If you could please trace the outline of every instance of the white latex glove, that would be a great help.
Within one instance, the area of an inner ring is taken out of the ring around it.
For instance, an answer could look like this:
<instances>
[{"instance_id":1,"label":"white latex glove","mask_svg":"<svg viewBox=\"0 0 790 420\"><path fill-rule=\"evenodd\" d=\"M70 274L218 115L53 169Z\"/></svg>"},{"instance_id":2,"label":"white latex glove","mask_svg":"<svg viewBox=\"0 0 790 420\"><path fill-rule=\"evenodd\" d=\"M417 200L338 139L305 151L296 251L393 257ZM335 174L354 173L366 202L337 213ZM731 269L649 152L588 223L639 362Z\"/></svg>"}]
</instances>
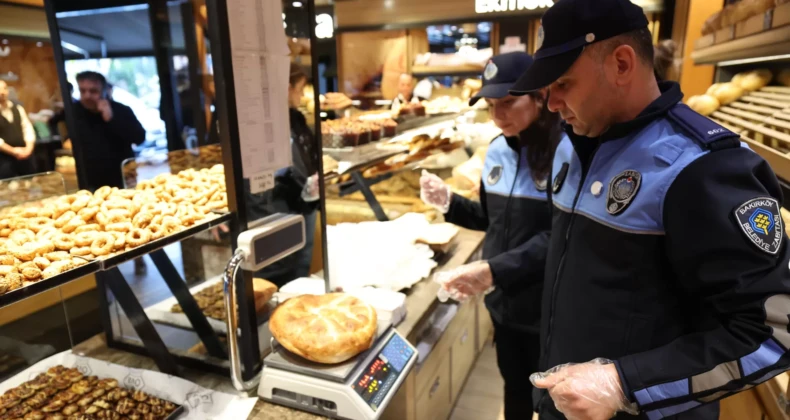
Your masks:
<instances>
[{"instance_id":1,"label":"white latex glove","mask_svg":"<svg viewBox=\"0 0 790 420\"><path fill-rule=\"evenodd\" d=\"M442 285L436 296L443 302L449 297L460 302L467 300L473 296L485 293L493 287L493 277L489 264L485 261L481 261L461 266L452 270L437 273L434 277L434 281Z\"/></svg>"},{"instance_id":2,"label":"white latex glove","mask_svg":"<svg viewBox=\"0 0 790 420\"><path fill-rule=\"evenodd\" d=\"M618 412L622 411L634 415L638 414L637 404L629 403L625 397L616 368L612 361L598 358L586 363L578 364L564 364L555 367L546 372L532 374L529 379L535 387L548 390L557 410L564 414L570 420L609 420Z\"/></svg>"},{"instance_id":3,"label":"white latex glove","mask_svg":"<svg viewBox=\"0 0 790 420\"><path fill-rule=\"evenodd\" d=\"M423 170L421 175L420 182L421 189L420 196L423 202L435 208L443 214L446 214L449 210L452 193L449 188L442 179L435 175Z\"/></svg>"},{"instance_id":4,"label":"white latex glove","mask_svg":"<svg viewBox=\"0 0 790 420\"><path fill-rule=\"evenodd\" d=\"M301 194L301 198L306 202L312 202L320 199L320 196L318 180L318 174L316 173L307 178L306 182L304 186Z\"/></svg>"}]
</instances>

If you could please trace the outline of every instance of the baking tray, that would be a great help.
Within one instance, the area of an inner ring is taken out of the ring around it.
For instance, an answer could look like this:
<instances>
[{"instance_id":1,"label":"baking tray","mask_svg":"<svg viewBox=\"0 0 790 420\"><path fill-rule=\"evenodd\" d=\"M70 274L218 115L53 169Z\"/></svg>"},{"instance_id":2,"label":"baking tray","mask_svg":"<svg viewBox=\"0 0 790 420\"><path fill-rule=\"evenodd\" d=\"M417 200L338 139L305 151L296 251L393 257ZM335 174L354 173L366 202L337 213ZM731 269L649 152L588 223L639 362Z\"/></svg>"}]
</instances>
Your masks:
<instances>
[{"instance_id":1,"label":"baking tray","mask_svg":"<svg viewBox=\"0 0 790 420\"><path fill-rule=\"evenodd\" d=\"M222 215L217 215L217 217L208 221L194 225L186 229L132 249L107 258L102 258L95 260L100 263L101 270L107 270L125 262L130 261L174 243L181 241L196 234L231 220L232 216L230 213Z\"/></svg>"},{"instance_id":2,"label":"baking tray","mask_svg":"<svg viewBox=\"0 0 790 420\"><path fill-rule=\"evenodd\" d=\"M183 313L174 313L170 311L173 305L178 303L177 299L172 296L144 309L149 318L154 322L190 331L195 331L187 316ZM277 305L277 298L275 294L267 304L268 310L263 310L257 315L258 326L262 325L268 321L270 315ZM194 295L198 292L206 288L213 286L222 281L221 277L217 276L202 283L189 288L190 294ZM223 335L227 335L227 323L223 321L206 316L210 326L217 333Z\"/></svg>"},{"instance_id":3,"label":"baking tray","mask_svg":"<svg viewBox=\"0 0 790 420\"><path fill-rule=\"evenodd\" d=\"M0 308L7 306L70 282L100 270L102 265L97 261L94 261L47 279L43 279L27 286L8 292L0 296Z\"/></svg>"},{"instance_id":4,"label":"baking tray","mask_svg":"<svg viewBox=\"0 0 790 420\"><path fill-rule=\"evenodd\" d=\"M13 291L0 295L0 308L7 306L88 275L100 271L109 269L123 263L137 258L174 243L179 242L196 234L230 220L233 215L228 213L217 217L209 221L198 224L176 233L138 247L107 258L97 258L84 265L50 278L41 280L37 282Z\"/></svg>"}]
</instances>

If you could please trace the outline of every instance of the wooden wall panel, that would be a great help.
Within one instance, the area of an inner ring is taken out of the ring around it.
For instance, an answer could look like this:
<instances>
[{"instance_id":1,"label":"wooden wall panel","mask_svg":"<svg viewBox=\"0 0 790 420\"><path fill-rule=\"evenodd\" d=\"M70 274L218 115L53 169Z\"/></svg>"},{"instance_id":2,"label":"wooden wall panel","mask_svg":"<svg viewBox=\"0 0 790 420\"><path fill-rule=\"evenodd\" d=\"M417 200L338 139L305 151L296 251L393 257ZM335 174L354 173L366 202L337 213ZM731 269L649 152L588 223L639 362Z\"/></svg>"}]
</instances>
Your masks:
<instances>
[{"instance_id":1,"label":"wooden wall panel","mask_svg":"<svg viewBox=\"0 0 790 420\"><path fill-rule=\"evenodd\" d=\"M46 16L44 9L38 9L27 7L22 7L0 3L0 35L24 36L45 39L49 39L50 36Z\"/></svg>"},{"instance_id":2,"label":"wooden wall panel","mask_svg":"<svg viewBox=\"0 0 790 420\"><path fill-rule=\"evenodd\" d=\"M365 86L376 78L381 76L381 92L384 98L393 99L397 94L397 87L398 77L407 70L408 45L407 32L402 29L392 31L356 32L343 34L338 39L338 54L341 80L339 82L341 91L352 96L362 93Z\"/></svg>"},{"instance_id":3,"label":"wooden wall panel","mask_svg":"<svg viewBox=\"0 0 790 420\"><path fill-rule=\"evenodd\" d=\"M714 66L710 65L695 65L691 57L691 53L694 48L694 42L701 37L701 30L704 23L709 16L723 8L723 1L719 0L690 0L688 3L687 22L685 36L683 43L683 61L680 80L681 88L684 93L686 98L695 95L703 94L713 82L714 78ZM680 7L684 2L678 2L676 7Z\"/></svg>"},{"instance_id":4,"label":"wooden wall panel","mask_svg":"<svg viewBox=\"0 0 790 420\"><path fill-rule=\"evenodd\" d=\"M20 101L28 112L37 112L43 109L51 108L54 97L60 99L59 85L53 50L50 42L38 42L33 40L18 38L8 38L9 43L0 47L9 47L9 55L0 57L0 75L7 75L10 71L19 78L15 81L8 81L8 85L14 88Z\"/></svg>"}]
</instances>

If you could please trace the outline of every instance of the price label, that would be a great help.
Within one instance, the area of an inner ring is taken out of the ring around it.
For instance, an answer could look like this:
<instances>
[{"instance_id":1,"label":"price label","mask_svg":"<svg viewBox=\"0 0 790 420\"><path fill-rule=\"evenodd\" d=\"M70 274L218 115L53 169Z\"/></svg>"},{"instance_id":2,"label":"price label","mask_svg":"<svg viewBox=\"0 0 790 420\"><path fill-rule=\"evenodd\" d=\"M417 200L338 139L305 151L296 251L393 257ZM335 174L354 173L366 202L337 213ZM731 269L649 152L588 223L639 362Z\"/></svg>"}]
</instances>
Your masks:
<instances>
[{"instance_id":1,"label":"price label","mask_svg":"<svg viewBox=\"0 0 790 420\"><path fill-rule=\"evenodd\" d=\"M254 194L262 193L273 188L274 188L274 171L265 171L253 175L250 179L250 192Z\"/></svg>"}]
</instances>

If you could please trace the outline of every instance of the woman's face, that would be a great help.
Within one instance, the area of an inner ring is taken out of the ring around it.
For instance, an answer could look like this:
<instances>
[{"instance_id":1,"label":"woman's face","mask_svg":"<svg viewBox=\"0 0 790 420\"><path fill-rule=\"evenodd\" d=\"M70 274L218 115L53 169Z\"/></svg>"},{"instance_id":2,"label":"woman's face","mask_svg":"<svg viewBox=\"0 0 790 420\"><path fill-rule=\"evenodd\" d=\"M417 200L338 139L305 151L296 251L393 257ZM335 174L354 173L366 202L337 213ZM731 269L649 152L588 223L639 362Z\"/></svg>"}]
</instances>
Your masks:
<instances>
[{"instance_id":1,"label":"woman's face","mask_svg":"<svg viewBox=\"0 0 790 420\"><path fill-rule=\"evenodd\" d=\"M497 126L503 133L506 137L517 136L519 133L527 128L538 118L542 105L539 101L528 95L520 96L515 96L509 95L505 97L497 99L486 98L492 118Z\"/></svg>"},{"instance_id":2,"label":"woman's face","mask_svg":"<svg viewBox=\"0 0 790 420\"><path fill-rule=\"evenodd\" d=\"M300 106L307 80L303 78L298 81L294 84L289 84L289 106L292 108L297 108Z\"/></svg>"}]
</instances>

